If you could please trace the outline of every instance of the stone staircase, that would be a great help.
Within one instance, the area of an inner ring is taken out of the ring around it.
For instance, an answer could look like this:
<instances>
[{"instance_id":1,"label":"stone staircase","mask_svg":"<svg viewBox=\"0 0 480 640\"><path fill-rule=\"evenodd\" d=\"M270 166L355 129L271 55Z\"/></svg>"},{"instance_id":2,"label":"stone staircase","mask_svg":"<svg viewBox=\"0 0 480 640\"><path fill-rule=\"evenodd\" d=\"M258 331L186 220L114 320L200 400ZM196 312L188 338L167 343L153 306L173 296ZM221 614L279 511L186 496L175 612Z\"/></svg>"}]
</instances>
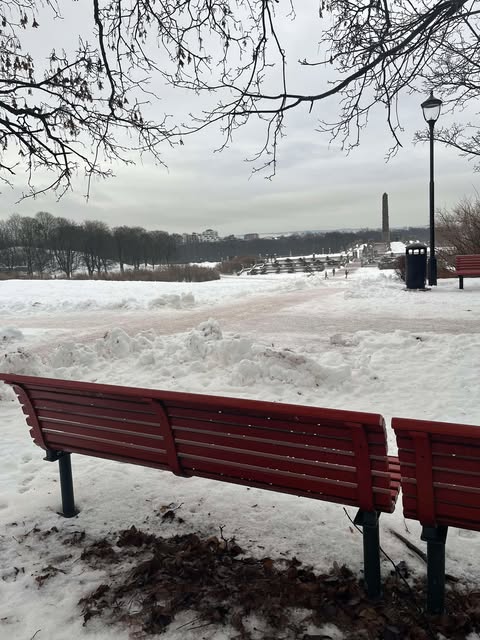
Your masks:
<instances>
[{"instance_id":1,"label":"stone staircase","mask_svg":"<svg viewBox=\"0 0 480 640\"><path fill-rule=\"evenodd\" d=\"M324 258L312 258L297 257L295 258L279 258L272 261L260 262L247 269L241 271L250 275L259 275L289 273L314 273L324 271L327 265L334 267L340 267L342 263L341 258L329 258L328 261Z\"/></svg>"}]
</instances>

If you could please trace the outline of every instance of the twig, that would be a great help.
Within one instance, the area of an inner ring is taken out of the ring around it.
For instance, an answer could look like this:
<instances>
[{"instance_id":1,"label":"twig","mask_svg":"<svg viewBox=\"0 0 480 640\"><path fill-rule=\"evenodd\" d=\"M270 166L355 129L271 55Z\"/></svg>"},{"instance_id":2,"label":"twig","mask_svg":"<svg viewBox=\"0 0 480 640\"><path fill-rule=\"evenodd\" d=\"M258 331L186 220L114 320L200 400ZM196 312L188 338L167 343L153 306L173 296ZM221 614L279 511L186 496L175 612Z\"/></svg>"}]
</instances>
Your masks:
<instances>
[{"instance_id":1,"label":"twig","mask_svg":"<svg viewBox=\"0 0 480 640\"><path fill-rule=\"evenodd\" d=\"M210 626L215 623L211 622L209 622L204 624L196 626L197 627L192 627L188 630L191 630L189 631L199 629L209 626Z\"/></svg>"},{"instance_id":2,"label":"twig","mask_svg":"<svg viewBox=\"0 0 480 640\"><path fill-rule=\"evenodd\" d=\"M196 622L201 619L200 617L196 617L190 621L181 625L175 629L177 631Z\"/></svg>"},{"instance_id":3,"label":"twig","mask_svg":"<svg viewBox=\"0 0 480 640\"><path fill-rule=\"evenodd\" d=\"M399 533L392 529L389 529L389 532L392 534L405 544L407 547L409 549L416 554L427 564L427 556L424 552L411 542L405 537Z\"/></svg>"},{"instance_id":4,"label":"twig","mask_svg":"<svg viewBox=\"0 0 480 640\"><path fill-rule=\"evenodd\" d=\"M42 630L40 629L38 629L31 638L30 640L34 640L35 636Z\"/></svg>"},{"instance_id":5,"label":"twig","mask_svg":"<svg viewBox=\"0 0 480 640\"><path fill-rule=\"evenodd\" d=\"M409 549L416 554L427 564L427 555L415 545L402 535L392 529L389 529L390 533L391 533L406 545L408 549ZM445 576L446 581L453 583L458 583L459 579L454 576L446 573Z\"/></svg>"}]
</instances>

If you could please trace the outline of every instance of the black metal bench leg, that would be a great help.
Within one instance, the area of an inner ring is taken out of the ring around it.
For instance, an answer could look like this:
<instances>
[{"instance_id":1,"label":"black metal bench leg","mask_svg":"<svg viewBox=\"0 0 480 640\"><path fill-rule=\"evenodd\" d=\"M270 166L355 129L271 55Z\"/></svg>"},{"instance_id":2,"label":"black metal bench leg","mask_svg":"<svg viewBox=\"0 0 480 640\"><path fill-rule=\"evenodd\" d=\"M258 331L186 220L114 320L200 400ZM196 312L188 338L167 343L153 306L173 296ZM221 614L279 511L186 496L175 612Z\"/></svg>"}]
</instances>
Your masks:
<instances>
[{"instance_id":1,"label":"black metal bench leg","mask_svg":"<svg viewBox=\"0 0 480 640\"><path fill-rule=\"evenodd\" d=\"M59 468L61 488L62 506L62 515L67 518L75 516L78 512L75 507L71 463L71 456L68 452L59 457L58 461L59 463Z\"/></svg>"},{"instance_id":2,"label":"black metal bench leg","mask_svg":"<svg viewBox=\"0 0 480 640\"><path fill-rule=\"evenodd\" d=\"M357 514L354 521L356 525L362 526L363 531L364 569L365 580L368 597L374 599L380 597L382 593L381 582L380 559L379 526L379 514L376 512L364 512L360 510Z\"/></svg>"},{"instance_id":3,"label":"black metal bench leg","mask_svg":"<svg viewBox=\"0 0 480 640\"><path fill-rule=\"evenodd\" d=\"M423 527L422 532L421 539L427 542L427 611L432 614L438 614L442 613L444 609L445 589L445 545L448 531L448 527L444 526L436 527Z\"/></svg>"},{"instance_id":4,"label":"black metal bench leg","mask_svg":"<svg viewBox=\"0 0 480 640\"><path fill-rule=\"evenodd\" d=\"M464 288L463 277L464 276L459 276L459 289L463 289Z\"/></svg>"},{"instance_id":5,"label":"black metal bench leg","mask_svg":"<svg viewBox=\"0 0 480 640\"><path fill-rule=\"evenodd\" d=\"M44 459L50 462L54 462L58 460L59 464L60 484L61 488L62 506L62 515L67 518L71 518L78 514L78 511L75 507L72 475L71 462L71 454L62 451L50 450L46 450L46 455Z\"/></svg>"}]
</instances>

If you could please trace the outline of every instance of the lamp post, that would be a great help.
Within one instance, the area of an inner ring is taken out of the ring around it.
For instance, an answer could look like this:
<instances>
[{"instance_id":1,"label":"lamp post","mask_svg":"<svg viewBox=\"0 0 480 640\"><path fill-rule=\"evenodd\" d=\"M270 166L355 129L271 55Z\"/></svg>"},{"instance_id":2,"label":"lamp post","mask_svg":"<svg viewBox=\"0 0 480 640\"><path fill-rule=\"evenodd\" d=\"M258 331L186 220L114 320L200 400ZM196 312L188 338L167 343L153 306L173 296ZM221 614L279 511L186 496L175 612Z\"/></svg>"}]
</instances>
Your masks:
<instances>
[{"instance_id":1,"label":"lamp post","mask_svg":"<svg viewBox=\"0 0 480 640\"><path fill-rule=\"evenodd\" d=\"M434 209L434 126L439 117L442 101L434 96L431 90L430 97L421 104L424 118L429 126L430 152L430 172L429 195L429 213L430 235L430 253L428 275L429 285L437 285L437 264L435 252L435 232Z\"/></svg>"}]
</instances>

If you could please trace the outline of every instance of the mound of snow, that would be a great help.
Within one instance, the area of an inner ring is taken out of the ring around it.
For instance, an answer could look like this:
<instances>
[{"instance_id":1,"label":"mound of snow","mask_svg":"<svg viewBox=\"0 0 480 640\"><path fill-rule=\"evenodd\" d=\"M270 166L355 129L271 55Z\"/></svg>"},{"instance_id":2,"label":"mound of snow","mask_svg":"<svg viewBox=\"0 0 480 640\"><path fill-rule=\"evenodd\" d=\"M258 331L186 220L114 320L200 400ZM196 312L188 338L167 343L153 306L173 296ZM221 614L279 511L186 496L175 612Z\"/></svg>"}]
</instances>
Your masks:
<instances>
[{"instance_id":1,"label":"mound of snow","mask_svg":"<svg viewBox=\"0 0 480 640\"><path fill-rule=\"evenodd\" d=\"M20 340L24 337L21 331L13 327L5 327L4 329L0 328L0 342L6 343L17 340Z\"/></svg>"}]
</instances>

